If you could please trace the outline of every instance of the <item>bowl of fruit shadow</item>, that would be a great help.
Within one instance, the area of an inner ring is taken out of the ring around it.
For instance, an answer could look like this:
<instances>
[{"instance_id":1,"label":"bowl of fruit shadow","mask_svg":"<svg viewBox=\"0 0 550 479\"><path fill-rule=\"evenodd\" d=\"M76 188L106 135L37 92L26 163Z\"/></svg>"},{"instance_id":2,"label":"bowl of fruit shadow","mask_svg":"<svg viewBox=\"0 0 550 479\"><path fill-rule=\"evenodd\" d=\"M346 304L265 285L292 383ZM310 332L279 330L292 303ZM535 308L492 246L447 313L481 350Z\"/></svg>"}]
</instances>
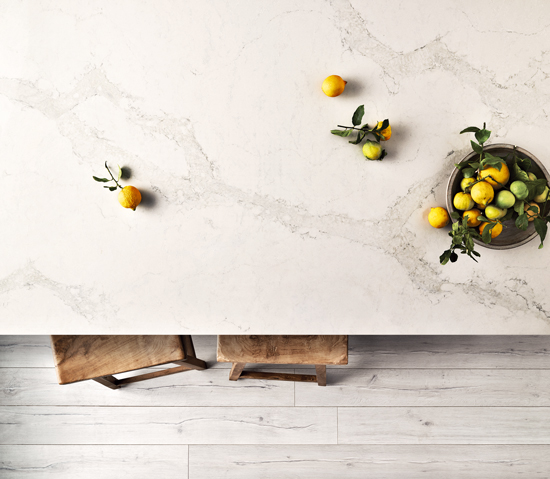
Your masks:
<instances>
[{"instance_id":1,"label":"bowl of fruit shadow","mask_svg":"<svg viewBox=\"0 0 550 479\"><path fill-rule=\"evenodd\" d=\"M508 187L514 179L513 175L514 151L518 159L524 159L525 158L530 160L530 168L526 170L528 174L533 172L538 179L545 178L550 186L550 175L542 163L533 154L522 148L508 144L493 144L484 147L484 151L501 158L506 161L511 173L511 178L505 187ZM514 248L522 245L532 240L538 236L535 230L533 221L529 222L527 229L523 231L519 229L515 226L515 214L513 218L502 222L503 229L502 233L487 244L480 240L474 239L475 244L488 248L500 250ZM454 197L457 193L462 191L460 184L464 177L460 169L455 167L449 179L447 187L447 195L446 202L449 213L456 212L462 217L463 211L458 210L454 207L453 202ZM460 164L479 160L479 153L472 152L460 162ZM550 208L550 198L546 203L541 214L543 216L547 215ZM495 190L495 198L497 193L502 190ZM458 221L453 219L453 222ZM543 206L541 203L541 210Z\"/></svg>"}]
</instances>

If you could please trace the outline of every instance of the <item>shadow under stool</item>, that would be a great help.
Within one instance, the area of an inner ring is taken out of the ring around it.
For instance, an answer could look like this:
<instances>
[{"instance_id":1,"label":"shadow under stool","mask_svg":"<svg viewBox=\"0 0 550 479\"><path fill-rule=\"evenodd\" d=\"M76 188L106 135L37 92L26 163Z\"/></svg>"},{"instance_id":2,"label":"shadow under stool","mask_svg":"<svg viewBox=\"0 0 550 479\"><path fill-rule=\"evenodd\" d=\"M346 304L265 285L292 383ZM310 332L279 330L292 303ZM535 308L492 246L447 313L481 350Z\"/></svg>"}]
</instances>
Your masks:
<instances>
[{"instance_id":1,"label":"shadow under stool","mask_svg":"<svg viewBox=\"0 0 550 479\"><path fill-rule=\"evenodd\" d=\"M323 336L317 335L257 335L219 335L217 349L217 361L233 363L229 376L229 380L247 379L264 379L309 382L316 382L320 386L326 386L326 365L343 365L348 364L348 336L327 335ZM275 373L244 370L247 363L270 364L276 364L315 365L316 375L283 373Z\"/></svg>"},{"instance_id":2,"label":"shadow under stool","mask_svg":"<svg viewBox=\"0 0 550 479\"><path fill-rule=\"evenodd\" d=\"M67 384L90 379L110 388L115 389L130 383L190 370L203 370L207 367L204 361L197 359L191 337L174 335L170 336L143 336L59 335L51 337L52 350L59 384ZM113 375L130 371L157 366L172 363L178 366L148 373L136 375L122 379L118 379Z\"/></svg>"}]
</instances>

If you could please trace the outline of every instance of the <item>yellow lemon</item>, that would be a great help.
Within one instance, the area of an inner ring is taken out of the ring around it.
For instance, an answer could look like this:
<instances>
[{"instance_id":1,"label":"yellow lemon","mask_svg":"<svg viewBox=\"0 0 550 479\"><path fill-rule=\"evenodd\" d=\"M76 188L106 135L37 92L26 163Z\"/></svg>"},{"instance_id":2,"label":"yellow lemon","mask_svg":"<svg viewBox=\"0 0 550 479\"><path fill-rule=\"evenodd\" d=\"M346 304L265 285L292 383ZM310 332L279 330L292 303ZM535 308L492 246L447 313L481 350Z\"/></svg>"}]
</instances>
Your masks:
<instances>
[{"instance_id":1,"label":"yellow lemon","mask_svg":"<svg viewBox=\"0 0 550 479\"><path fill-rule=\"evenodd\" d=\"M496 167L486 167L480 171L479 175L480 179L484 179L488 183L496 190L500 189L505 185L506 185L510 178L510 172L508 166L504 163L501 168L500 172Z\"/></svg>"},{"instance_id":2,"label":"yellow lemon","mask_svg":"<svg viewBox=\"0 0 550 479\"><path fill-rule=\"evenodd\" d=\"M435 228L441 228L447 225L449 221L449 217L448 213L444 208L440 207L434 207L436 208L431 208L430 212L428 216L428 220L431 226Z\"/></svg>"},{"instance_id":3,"label":"yellow lemon","mask_svg":"<svg viewBox=\"0 0 550 479\"><path fill-rule=\"evenodd\" d=\"M463 216L464 220L467 216L467 225L470 227L475 227L479 226L481 222L478 218L481 214L479 210L475 209L473 209L463 212Z\"/></svg>"},{"instance_id":4,"label":"yellow lemon","mask_svg":"<svg viewBox=\"0 0 550 479\"><path fill-rule=\"evenodd\" d=\"M476 181L474 178L464 178L461 182L460 184L462 191L466 193L470 193L470 185Z\"/></svg>"},{"instance_id":5,"label":"yellow lemon","mask_svg":"<svg viewBox=\"0 0 550 479\"><path fill-rule=\"evenodd\" d=\"M474 206L474 202L471 195L466 193L459 192L455 196L453 200L453 204L456 209L461 210L471 210Z\"/></svg>"},{"instance_id":6,"label":"yellow lemon","mask_svg":"<svg viewBox=\"0 0 550 479\"><path fill-rule=\"evenodd\" d=\"M476 203L475 205L477 209L482 210L484 210L486 206L487 205L483 205Z\"/></svg>"},{"instance_id":7,"label":"yellow lemon","mask_svg":"<svg viewBox=\"0 0 550 479\"><path fill-rule=\"evenodd\" d=\"M470 192L472 199L478 204L483 206L483 208L493 200L494 196L494 189L489 183L485 181L481 181L473 185Z\"/></svg>"},{"instance_id":8,"label":"yellow lemon","mask_svg":"<svg viewBox=\"0 0 550 479\"><path fill-rule=\"evenodd\" d=\"M382 153L382 146L378 143L373 141L367 140L362 149L364 155L367 159L372 160L378 160Z\"/></svg>"},{"instance_id":9,"label":"yellow lemon","mask_svg":"<svg viewBox=\"0 0 550 479\"><path fill-rule=\"evenodd\" d=\"M345 86L347 82L343 80L340 76L336 75L331 75L324 80L322 85L322 89L325 94L330 97L334 97L338 96L343 93Z\"/></svg>"},{"instance_id":10,"label":"yellow lemon","mask_svg":"<svg viewBox=\"0 0 550 479\"><path fill-rule=\"evenodd\" d=\"M503 209L493 205L488 205L485 210L485 215L489 220L499 219L505 216L507 212L507 209Z\"/></svg>"},{"instance_id":11,"label":"yellow lemon","mask_svg":"<svg viewBox=\"0 0 550 479\"><path fill-rule=\"evenodd\" d=\"M132 186L126 186L119 192L118 196L118 200L121 205L126 208L130 208L135 211L136 207L140 204L141 200L141 195L138 189Z\"/></svg>"},{"instance_id":12,"label":"yellow lemon","mask_svg":"<svg viewBox=\"0 0 550 479\"><path fill-rule=\"evenodd\" d=\"M495 238L500 235L503 229L503 227L501 223L496 223L496 224L491 231L491 238ZM484 222L480 225L479 230L480 234L482 234L484 229L487 225L491 224L493 223Z\"/></svg>"},{"instance_id":13,"label":"yellow lemon","mask_svg":"<svg viewBox=\"0 0 550 479\"><path fill-rule=\"evenodd\" d=\"M379 132L382 138L381 139L382 141L386 141L390 139L392 134L391 125L388 125L388 127L384 129ZM383 123L383 121L379 121L376 127L377 129L381 127Z\"/></svg>"},{"instance_id":14,"label":"yellow lemon","mask_svg":"<svg viewBox=\"0 0 550 479\"><path fill-rule=\"evenodd\" d=\"M549 190L547 186L546 185L544 191L540 194L534 197L534 201L538 203L543 203L546 201L548 194Z\"/></svg>"},{"instance_id":15,"label":"yellow lemon","mask_svg":"<svg viewBox=\"0 0 550 479\"><path fill-rule=\"evenodd\" d=\"M537 179L536 175L534 173L530 172L529 171L528 176L529 180L533 181Z\"/></svg>"},{"instance_id":16,"label":"yellow lemon","mask_svg":"<svg viewBox=\"0 0 550 479\"><path fill-rule=\"evenodd\" d=\"M530 222L534 221L535 217L539 214L540 214L540 209L539 205L534 202L529 202L531 203L526 203L524 206L524 210L527 215L529 223ZM532 207L536 208L537 212L528 211L530 207Z\"/></svg>"}]
</instances>

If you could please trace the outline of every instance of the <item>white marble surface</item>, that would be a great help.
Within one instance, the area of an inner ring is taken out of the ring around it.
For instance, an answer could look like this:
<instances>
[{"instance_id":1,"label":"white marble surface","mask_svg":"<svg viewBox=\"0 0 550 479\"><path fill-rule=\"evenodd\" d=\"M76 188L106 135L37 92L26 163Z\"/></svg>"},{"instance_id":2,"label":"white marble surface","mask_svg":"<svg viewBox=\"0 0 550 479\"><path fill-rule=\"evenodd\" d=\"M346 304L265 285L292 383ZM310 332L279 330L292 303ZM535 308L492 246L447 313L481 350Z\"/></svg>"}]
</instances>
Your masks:
<instances>
[{"instance_id":1,"label":"white marble surface","mask_svg":"<svg viewBox=\"0 0 550 479\"><path fill-rule=\"evenodd\" d=\"M513 251L483 250L479 265L464 257L455 265L439 266L438 257L451 241L444 231L432 229L426 221L430 206L444 205L445 186L453 164L469 151L469 137L457 133L464 127L486 121L495 141L522 145L550 167L548 138L550 98L550 4L546 2L501 1L231 1L1 1L0 12L0 333L197 333L504 334L550 334L549 251L533 242ZM338 123L347 123L356 106L364 103L368 122L389 118L394 131L384 162L365 162L358 147L328 133ZM134 213L119 206L115 195L93 181L91 175L103 176L103 161L131 168L130 183L142 190L145 200ZM349 82L344 95L329 99L319 90L323 78L337 73Z\"/></svg>"}]
</instances>

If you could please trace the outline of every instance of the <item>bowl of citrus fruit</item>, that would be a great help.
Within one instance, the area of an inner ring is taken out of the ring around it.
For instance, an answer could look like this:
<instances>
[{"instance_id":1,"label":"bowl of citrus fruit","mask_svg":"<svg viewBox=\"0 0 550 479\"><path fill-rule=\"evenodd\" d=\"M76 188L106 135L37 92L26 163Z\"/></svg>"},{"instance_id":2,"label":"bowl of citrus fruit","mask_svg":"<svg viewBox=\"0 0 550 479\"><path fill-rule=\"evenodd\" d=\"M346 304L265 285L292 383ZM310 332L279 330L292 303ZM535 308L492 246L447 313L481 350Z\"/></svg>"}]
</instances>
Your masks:
<instances>
[{"instance_id":1,"label":"bowl of citrus fruit","mask_svg":"<svg viewBox=\"0 0 550 479\"><path fill-rule=\"evenodd\" d=\"M478 230L471 238L475 244L494 249L507 249L520 246L540 236L542 245L547 228L549 204L549 194L548 183L550 176L542 163L535 156L524 149L513 145L501 144L483 145L490 135L489 130L470 127L463 131L476 133L477 142L472 141L473 151L454 167L447 186L447 207L453 221L463 224L465 219L467 227Z\"/></svg>"}]
</instances>

